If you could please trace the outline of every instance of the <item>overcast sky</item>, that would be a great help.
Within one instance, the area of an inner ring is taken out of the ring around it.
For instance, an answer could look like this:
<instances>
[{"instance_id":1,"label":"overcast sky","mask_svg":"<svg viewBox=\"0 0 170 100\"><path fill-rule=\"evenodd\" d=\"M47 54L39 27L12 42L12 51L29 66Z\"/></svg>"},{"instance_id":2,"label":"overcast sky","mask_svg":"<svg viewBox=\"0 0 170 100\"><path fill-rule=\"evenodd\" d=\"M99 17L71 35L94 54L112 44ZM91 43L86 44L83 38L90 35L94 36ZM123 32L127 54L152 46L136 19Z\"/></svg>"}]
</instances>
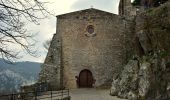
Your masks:
<instances>
[{"instance_id":1,"label":"overcast sky","mask_svg":"<svg viewBox=\"0 0 170 100\"><path fill-rule=\"evenodd\" d=\"M56 15L58 15L66 13L80 10L87 9L92 7L98 9L113 13L117 14L118 12L118 6L119 0L47 0L45 1L49 1L49 4L45 7L51 12ZM31 61L40 62L44 62L44 60L46 56L47 52L43 47L43 42L44 42L49 39L51 39L54 33L55 33L56 27L56 20L55 16L52 16L47 19L40 21L40 25L29 24L25 27L27 27L29 31L30 30L36 33L38 33L36 37L35 37L37 41L36 48L38 48L37 54L40 56L37 58L33 57L29 55L26 55L24 54L23 58L19 60L26 61ZM45 0L41 0L39 1L43 1Z\"/></svg>"}]
</instances>

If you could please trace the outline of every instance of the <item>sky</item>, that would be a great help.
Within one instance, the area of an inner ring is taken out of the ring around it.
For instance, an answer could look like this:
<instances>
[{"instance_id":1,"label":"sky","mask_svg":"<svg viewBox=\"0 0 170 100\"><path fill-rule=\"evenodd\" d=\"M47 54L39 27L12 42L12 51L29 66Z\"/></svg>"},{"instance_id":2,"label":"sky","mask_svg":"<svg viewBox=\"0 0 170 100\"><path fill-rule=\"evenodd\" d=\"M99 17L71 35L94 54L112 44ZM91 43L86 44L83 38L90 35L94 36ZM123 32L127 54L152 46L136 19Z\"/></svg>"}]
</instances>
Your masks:
<instances>
[{"instance_id":1,"label":"sky","mask_svg":"<svg viewBox=\"0 0 170 100\"><path fill-rule=\"evenodd\" d=\"M98 9L109 12L117 14L118 12L118 6L119 0L45 0L49 2L45 7L53 14L55 15L59 15L62 14L76 11L90 8L92 7ZM47 50L44 49L43 44L45 41L51 39L56 30L56 17L54 16L49 16L49 17L40 21L40 25L28 24L26 27L28 30L34 32L38 34L33 38L35 38L37 42L35 46L36 46L37 50L37 57L33 57L25 53L23 57L19 60L24 61L28 61L41 62L43 63L45 58L47 54ZM44 0L39 0L42 1Z\"/></svg>"}]
</instances>

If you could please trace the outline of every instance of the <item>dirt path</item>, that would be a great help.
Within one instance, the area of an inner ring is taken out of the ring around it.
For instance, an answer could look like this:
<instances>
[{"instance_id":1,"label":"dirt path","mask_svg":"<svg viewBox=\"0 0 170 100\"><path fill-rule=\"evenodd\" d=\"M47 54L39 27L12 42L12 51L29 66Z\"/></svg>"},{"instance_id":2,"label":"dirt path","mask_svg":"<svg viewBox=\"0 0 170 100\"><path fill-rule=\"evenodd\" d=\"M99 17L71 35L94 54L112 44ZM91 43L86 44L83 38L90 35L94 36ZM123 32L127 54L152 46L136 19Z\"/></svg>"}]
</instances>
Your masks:
<instances>
[{"instance_id":1,"label":"dirt path","mask_svg":"<svg viewBox=\"0 0 170 100\"><path fill-rule=\"evenodd\" d=\"M112 96L109 95L109 90L97 89L74 89L70 90L70 92L71 100L126 100L124 99L120 99L116 97Z\"/></svg>"}]
</instances>

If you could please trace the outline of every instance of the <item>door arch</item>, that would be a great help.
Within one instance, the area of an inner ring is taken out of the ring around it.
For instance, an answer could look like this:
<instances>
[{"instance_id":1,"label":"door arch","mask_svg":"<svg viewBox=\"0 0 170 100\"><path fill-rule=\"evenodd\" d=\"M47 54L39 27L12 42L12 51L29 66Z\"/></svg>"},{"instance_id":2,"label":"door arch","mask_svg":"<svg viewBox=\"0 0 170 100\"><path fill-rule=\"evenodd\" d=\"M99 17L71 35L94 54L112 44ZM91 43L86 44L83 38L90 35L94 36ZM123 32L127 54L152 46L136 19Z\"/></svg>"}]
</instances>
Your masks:
<instances>
[{"instance_id":1,"label":"door arch","mask_svg":"<svg viewBox=\"0 0 170 100\"><path fill-rule=\"evenodd\" d=\"M93 79L92 72L86 69L85 69L81 71L79 75L79 87L82 88L92 88L93 83Z\"/></svg>"}]
</instances>

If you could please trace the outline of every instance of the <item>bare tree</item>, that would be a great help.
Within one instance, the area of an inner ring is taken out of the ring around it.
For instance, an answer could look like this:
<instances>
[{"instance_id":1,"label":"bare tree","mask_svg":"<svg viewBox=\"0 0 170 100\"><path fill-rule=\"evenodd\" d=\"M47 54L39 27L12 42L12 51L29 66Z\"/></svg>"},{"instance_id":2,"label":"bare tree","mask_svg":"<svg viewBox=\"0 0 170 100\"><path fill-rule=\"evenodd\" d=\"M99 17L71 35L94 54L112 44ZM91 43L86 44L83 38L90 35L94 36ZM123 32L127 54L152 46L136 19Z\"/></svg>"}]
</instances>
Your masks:
<instances>
[{"instance_id":1,"label":"bare tree","mask_svg":"<svg viewBox=\"0 0 170 100\"><path fill-rule=\"evenodd\" d=\"M18 55L20 52L20 50L17 50L17 47L21 47L23 51L24 50L31 55L34 55L35 53L35 49L33 49L35 43L32 37L35 35L33 33L29 33L25 27L25 22L29 21L30 22L34 22L32 23L38 24L38 22L40 19L44 19L49 14L44 7L44 4L47 2L40 2L37 0L0 0L0 56L5 59L12 60L20 58Z\"/></svg>"}]
</instances>

